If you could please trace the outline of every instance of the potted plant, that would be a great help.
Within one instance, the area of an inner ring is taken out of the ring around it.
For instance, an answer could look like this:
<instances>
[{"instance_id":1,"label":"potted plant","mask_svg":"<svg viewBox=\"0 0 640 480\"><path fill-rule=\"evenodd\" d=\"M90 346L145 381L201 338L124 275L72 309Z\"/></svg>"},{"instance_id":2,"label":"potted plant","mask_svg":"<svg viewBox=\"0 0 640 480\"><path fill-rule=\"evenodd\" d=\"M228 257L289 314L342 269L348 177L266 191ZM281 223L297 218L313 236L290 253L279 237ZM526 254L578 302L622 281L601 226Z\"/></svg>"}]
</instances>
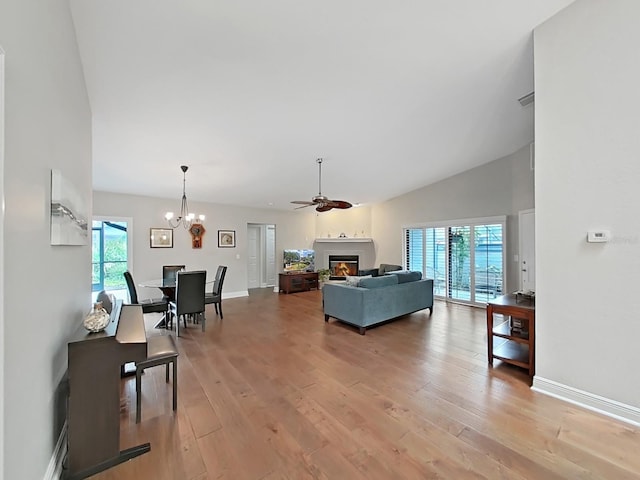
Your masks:
<instances>
[{"instance_id":1,"label":"potted plant","mask_svg":"<svg viewBox=\"0 0 640 480\"><path fill-rule=\"evenodd\" d=\"M322 283L326 282L329 278L331 273L329 269L321 269L317 270L319 282Z\"/></svg>"}]
</instances>

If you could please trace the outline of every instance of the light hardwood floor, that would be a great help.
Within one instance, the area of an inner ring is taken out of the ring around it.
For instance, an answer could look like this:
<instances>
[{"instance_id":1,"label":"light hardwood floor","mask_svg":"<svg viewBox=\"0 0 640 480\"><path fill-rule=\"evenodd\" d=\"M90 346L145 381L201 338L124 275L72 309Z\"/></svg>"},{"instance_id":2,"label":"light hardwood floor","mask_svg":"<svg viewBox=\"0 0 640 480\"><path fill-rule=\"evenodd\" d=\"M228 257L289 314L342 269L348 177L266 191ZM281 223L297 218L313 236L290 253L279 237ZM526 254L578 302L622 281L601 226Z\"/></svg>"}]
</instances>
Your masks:
<instances>
[{"instance_id":1,"label":"light hardwood floor","mask_svg":"<svg viewBox=\"0 0 640 480\"><path fill-rule=\"evenodd\" d=\"M210 309L205 333L191 325L179 340L178 409L175 415L171 407L171 384L165 384L163 366L147 370L143 378L142 423L135 425L135 378L123 380L122 448L150 441L151 452L97 475L92 478L125 480L286 479L550 479L640 479L640 430L529 390L528 377L518 368L497 364L492 370L487 363L485 310L436 302L433 315L421 311L359 335L356 329L334 321L324 323L320 291L281 295L269 290L256 290L249 297L224 300L224 321ZM151 333L152 317L147 324Z\"/></svg>"}]
</instances>

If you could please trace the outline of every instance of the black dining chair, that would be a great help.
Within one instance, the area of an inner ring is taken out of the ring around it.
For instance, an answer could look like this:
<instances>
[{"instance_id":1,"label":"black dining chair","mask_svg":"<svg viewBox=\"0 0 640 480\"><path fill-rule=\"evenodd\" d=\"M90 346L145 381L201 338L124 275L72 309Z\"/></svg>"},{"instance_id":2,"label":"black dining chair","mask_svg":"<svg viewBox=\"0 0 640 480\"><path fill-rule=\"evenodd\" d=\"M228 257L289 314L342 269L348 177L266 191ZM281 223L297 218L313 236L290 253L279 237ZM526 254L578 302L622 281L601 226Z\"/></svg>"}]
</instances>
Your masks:
<instances>
[{"instance_id":1,"label":"black dining chair","mask_svg":"<svg viewBox=\"0 0 640 480\"><path fill-rule=\"evenodd\" d=\"M107 313L111 314L113 305L115 302L115 297L111 294L104 290L103 290L98 293L96 298L96 302L100 302Z\"/></svg>"},{"instance_id":2,"label":"black dining chair","mask_svg":"<svg viewBox=\"0 0 640 480\"><path fill-rule=\"evenodd\" d=\"M176 332L176 336L179 336L179 320L182 315L185 328L187 315L195 315L202 318L202 331L205 331L205 321L204 317L205 305L205 293L206 271L189 271L183 272L181 271L177 273L175 301L169 301L170 323L175 316Z\"/></svg>"},{"instance_id":3,"label":"black dining chair","mask_svg":"<svg viewBox=\"0 0 640 480\"><path fill-rule=\"evenodd\" d=\"M162 277L164 283L171 283L175 282L176 278L177 272L185 270L185 265L163 265L162 270Z\"/></svg>"},{"instance_id":4,"label":"black dining chair","mask_svg":"<svg viewBox=\"0 0 640 480\"><path fill-rule=\"evenodd\" d=\"M212 292L205 295L205 304L214 304L215 310L217 315L219 313L221 319L223 319L222 306L222 292L223 284L227 270L227 266L220 265L217 270L213 286Z\"/></svg>"},{"instance_id":5,"label":"black dining chair","mask_svg":"<svg viewBox=\"0 0 640 480\"><path fill-rule=\"evenodd\" d=\"M128 270L123 273L128 288L130 301L131 304L140 304L143 310L143 314L150 313L162 313L166 314L168 310L168 302L166 298L146 299L139 301L134 281L131 274Z\"/></svg>"},{"instance_id":6,"label":"black dining chair","mask_svg":"<svg viewBox=\"0 0 640 480\"><path fill-rule=\"evenodd\" d=\"M166 382L169 383L169 364L171 363L173 367L173 410L175 411L177 407L177 365L178 351L173 337L169 335L157 335L148 337L147 342L147 358L136 363L136 423L140 423L141 419L141 408L142 392L141 388L143 371L148 368L164 364L166 371Z\"/></svg>"}]
</instances>

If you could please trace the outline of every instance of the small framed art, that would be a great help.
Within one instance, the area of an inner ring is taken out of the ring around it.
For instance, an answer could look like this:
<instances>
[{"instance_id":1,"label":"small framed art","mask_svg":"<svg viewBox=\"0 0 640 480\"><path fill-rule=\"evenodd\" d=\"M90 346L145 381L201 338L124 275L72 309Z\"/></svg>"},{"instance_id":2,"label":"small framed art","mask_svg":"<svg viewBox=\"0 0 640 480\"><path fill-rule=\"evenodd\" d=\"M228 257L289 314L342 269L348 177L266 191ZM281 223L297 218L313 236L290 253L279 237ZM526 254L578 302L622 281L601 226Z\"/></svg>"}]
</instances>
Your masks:
<instances>
[{"instance_id":1,"label":"small framed art","mask_svg":"<svg viewBox=\"0 0 640 480\"><path fill-rule=\"evenodd\" d=\"M150 228L150 248L173 248L173 229L157 228Z\"/></svg>"},{"instance_id":2,"label":"small framed art","mask_svg":"<svg viewBox=\"0 0 640 480\"><path fill-rule=\"evenodd\" d=\"M235 230L218 230L218 248L234 248L236 245Z\"/></svg>"}]
</instances>

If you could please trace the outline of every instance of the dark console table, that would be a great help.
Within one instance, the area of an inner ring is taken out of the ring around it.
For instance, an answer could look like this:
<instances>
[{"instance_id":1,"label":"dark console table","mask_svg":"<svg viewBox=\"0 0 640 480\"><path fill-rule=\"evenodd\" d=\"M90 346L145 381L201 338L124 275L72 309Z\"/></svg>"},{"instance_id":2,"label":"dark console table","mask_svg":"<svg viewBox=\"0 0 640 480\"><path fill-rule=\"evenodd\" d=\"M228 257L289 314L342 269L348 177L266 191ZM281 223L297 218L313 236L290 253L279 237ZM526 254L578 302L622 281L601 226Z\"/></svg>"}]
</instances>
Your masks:
<instances>
[{"instance_id":1,"label":"dark console table","mask_svg":"<svg viewBox=\"0 0 640 480\"><path fill-rule=\"evenodd\" d=\"M119 300L113 307L110 322L104 331L91 334L81 325L68 343L68 366L69 388L68 417L68 454L63 478L76 480L85 478L149 451L150 443L144 444L120 451L120 378L121 364L145 360L147 356L147 344L142 309L141 305L123 305Z\"/></svg>"},{"instance_id":2,"label":"dark console table","mask_svg":"<svg viewBox=\"0 0 640 480\"><path fill-rule=\"evenodd\" d=\"M282 291L287 294L295 292L308 291L313 288L318 289L319 285L319 281L318 280L319 276L317 272L298 272L294 273L279 273L279 291Z\"/></svg>"}]
</instances>

